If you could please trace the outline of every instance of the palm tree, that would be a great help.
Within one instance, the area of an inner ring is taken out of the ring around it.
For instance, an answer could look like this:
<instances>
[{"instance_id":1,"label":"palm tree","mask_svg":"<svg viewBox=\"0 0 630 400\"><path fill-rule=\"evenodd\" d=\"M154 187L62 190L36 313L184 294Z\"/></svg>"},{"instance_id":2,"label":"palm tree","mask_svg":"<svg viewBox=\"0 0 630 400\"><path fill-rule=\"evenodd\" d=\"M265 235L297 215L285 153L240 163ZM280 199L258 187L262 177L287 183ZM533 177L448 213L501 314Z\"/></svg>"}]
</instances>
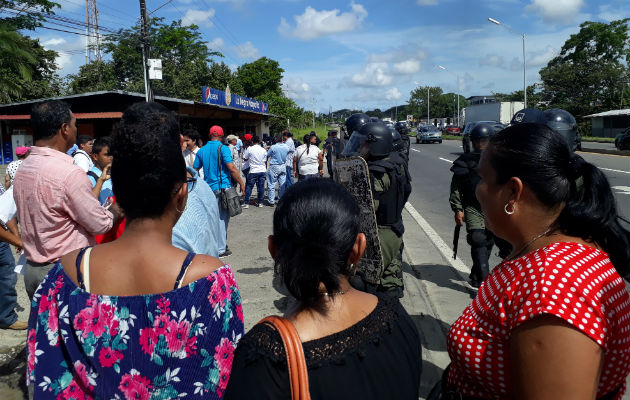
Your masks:
<instances>
[{"instance_id":1,"label":"palm tree","mask_svg":"<svg viewBox=\"0 0 630 400\"><path fill-rule=\"evenodd\" d=\"M0 103L8 103L14 98L20 95L22 88L19 83L15 78L17 76L21 77L23 81L30 81L32 77L37 61L26 42L23 36L19 33L0 21L0 70L4 73L0 73Z\"/></svg>"}]
</instances>

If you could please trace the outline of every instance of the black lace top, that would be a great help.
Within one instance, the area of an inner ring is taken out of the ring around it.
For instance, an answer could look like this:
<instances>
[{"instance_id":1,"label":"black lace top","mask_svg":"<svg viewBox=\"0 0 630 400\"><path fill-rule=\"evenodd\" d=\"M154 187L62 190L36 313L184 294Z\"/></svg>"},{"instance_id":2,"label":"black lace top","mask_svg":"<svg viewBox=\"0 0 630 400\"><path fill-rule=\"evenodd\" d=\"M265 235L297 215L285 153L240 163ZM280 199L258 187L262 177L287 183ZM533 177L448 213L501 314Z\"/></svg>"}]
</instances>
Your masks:
<instances>
[{"instance_id":1,"label":"black lace top","mask_svg":"<svg viewBox=\"0 0 630 400\"><path fill-rule=\"evenodd\" d=\"M383 296L379 298L376 308L362 320L347 329L325 337L302 343L309 372L309 386L312 399L340 400L357 399L418 399L421 369L421 341L415 325L398 300ZM256 325L240 341L236 350L230 379L224 399L290 399L291 395L284 348L280 335L271 327L264 325Z\"/></svg>"}]
</instances>

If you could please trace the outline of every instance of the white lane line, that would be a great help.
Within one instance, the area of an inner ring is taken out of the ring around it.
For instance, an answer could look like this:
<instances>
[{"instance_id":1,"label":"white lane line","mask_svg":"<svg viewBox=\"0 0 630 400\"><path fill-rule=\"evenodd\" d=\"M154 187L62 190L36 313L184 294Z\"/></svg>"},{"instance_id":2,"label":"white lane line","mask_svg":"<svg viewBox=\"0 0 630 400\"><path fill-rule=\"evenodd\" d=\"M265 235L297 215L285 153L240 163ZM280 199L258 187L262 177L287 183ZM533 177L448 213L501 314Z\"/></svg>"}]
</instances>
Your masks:
<instances>
[{"instance_id":1,"label":"white lane line","mask_svg":"<svg viewBox=\"0 0 630 400\"><path fill-rule=\"evenodd\" d=\"M440 157L439 159L450 163L453 163L453 161L443 158Z\"/></svg>"},{"instance_id":2,"label":"white lane line","mask_svg":"<svg viewBox=\"0 0 630 400\"><path fill-rule=\"evenodd\" d=\"M422 152L420 150L414 149L413 148L410 150L417 152Z\"/></svg>"},{"instance_id":3,"label":"white lane line","mask_svg":"<svg viewBox=\"0 0 630 400\"><path fill-rule=\"evenodd\" d=\"M468 282L468 276L470 273L470 268L465 265L459 258L453 260L453 251L451 247L445 243L435 230L431 226L410 203L406 203L405 208L420 226L425 233L454 269L460 274L464 282Z\"/></svg>"},{"instance_id":4,"label":"white lane line","mask_svg":"<svg viewBox=\"0 0 630 400\"><path fill-rule=\"evenodd\" d=\"M630 174L630 171L627 171L612 169L600 167L598 167L599 169L609 171L623 173Z\"/></svg>"},{"instance_id":5,"label":"white lane line","mask_svg":"<svg viewBox=\"0 0 630 400\"><path fill-rule=\"evenodd\" d=\"M617 194L621 194L630 195L630 187L626 186L613 186L612 188L613 190L617 190Z\"/></svg>"}]
</instances>

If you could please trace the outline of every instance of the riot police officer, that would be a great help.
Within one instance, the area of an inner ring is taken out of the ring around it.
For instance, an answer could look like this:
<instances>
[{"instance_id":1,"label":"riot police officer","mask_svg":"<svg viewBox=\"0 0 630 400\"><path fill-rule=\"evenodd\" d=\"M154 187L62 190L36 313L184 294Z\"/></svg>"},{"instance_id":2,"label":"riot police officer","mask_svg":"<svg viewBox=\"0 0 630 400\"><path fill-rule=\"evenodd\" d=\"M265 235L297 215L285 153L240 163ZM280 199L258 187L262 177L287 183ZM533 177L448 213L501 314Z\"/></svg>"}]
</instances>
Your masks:
<instances>
[{"instance_id":1,"label":"riot police officer","mask_svg":"<svg viewBox=\"0 0 630 400\"><path fill-rule=\"evenodd\" d=\"M572 114L565 110L556 108L543 111L533 108L528 108L519 111L514 115L511 121L511 125L522 123L538 123L547 126L565 138L566 141L572 151L582 150L581 138L578 132L576 120Z\"/></svg>"},{"instance_id":2,"label":"riot police officer","mask_svg":"<svg viewBox=\"0 0 630 400\"><path fill-rule=\"evenodd\" d=\"M400 134L396 129L392 127L388 127L392 135L393 143L393 151L398 152L401 157L405 162L408 169L408 153L404 150L406 150L406 145Z\"/></svg>"},{"instance_id":3,"label":"riot police officer","mask_svg":"<svg viewBox=\"0 0 630 400\"><path fill-rule=\"evenodd\" d=\"M399 297L403 297L402 260L402 251L404 227L402 219L402 211L411 191L410 178L405 161L400 155L398 151L394 151L392 134L387 126L382 123L371 122L364 125L353 135L361 144L358 151L368 164L371 185L384 268L377 290L387 292L392 295Z\"/></svg>"},{"instance_id":4,"label":"riot police officer","mask_svg":"<svg viewBox=\"0 0 630 400\"><path fill-rule=\"evenodd\" d=\"M357 131L364 125L370 121L370 117L366 114L362 113L356 113L347 118L345 122L346 134L348 139L346 143L343 143L344 150L340 156L345 157L357 152L359 147L359 139L355 136L354 141L352 138L353 133Z\"/></svg>"},{"instance_id":5,"label":"riot police officer","mask_svg":"<svg viewBox=\"0 0 630 400\"><path fill-rule=\"evenodd\" d=\"M400 121L395 124L395 128L398 132L400 134L401 138L404 143L404 152L408 158L410 146L409 129L407 123L402 121Z\"/></svg>"},{"instance_id":6,"label":"riot police officer","mask_svg":"<svg viewBox=\"0 0 630 400\"><path fill-rule=\"evenodd\" d=\"M473 264L469 278L473 287L479 287L489 272L489 258L493 244L494 238L491 232L486 229L481 207L475 195L475 189L480 180L477 170L482 150L486 147L490 136L494 134L494 130L491 125L481 123L476 125L470 133L473 151L462 155L455 160L451 169L453 173L451 184L449 203L455 215L455 222L460 227L465 221L467 233L467 241L471 247L471 255Z\"/></svg>"}]
</instances>

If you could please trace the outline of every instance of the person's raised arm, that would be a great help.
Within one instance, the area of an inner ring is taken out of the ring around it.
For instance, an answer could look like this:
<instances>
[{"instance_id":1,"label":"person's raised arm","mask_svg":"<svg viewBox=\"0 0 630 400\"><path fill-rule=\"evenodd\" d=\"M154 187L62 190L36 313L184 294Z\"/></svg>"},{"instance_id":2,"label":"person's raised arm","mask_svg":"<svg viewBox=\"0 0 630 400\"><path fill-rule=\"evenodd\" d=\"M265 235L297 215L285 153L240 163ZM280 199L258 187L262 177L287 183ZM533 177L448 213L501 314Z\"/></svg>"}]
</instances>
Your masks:
<instances>
[{"instance_id":1,"label":"person's raised arm","mask_svg":"<svg viewBox=\"0 0 630 400\"><path fill-rule=\"evenodd\" d=\"M519 400L531 399L542 400L596 400L598 384L602 368L604 356L601 347L594 341L583 333L560 318L550 315L541 315L523 323L512 332L510 340L510 353L509 357L513 392L509 394L509 398Z\"/></svg>"},{"instance_id":2,"label":"person's raised arm","mask_svg":"<svg viewBox=\"0 0 630 400\"><path fill-rule=\"evenodd\" d=\"M96 183L92 190L93 193L98 200L100 193L100 192L105 181L106 181L111 178L110 174L111 164L110 164L106 166L102 172L101 176L96 180Z\"/></svg>"}]
</instances>

